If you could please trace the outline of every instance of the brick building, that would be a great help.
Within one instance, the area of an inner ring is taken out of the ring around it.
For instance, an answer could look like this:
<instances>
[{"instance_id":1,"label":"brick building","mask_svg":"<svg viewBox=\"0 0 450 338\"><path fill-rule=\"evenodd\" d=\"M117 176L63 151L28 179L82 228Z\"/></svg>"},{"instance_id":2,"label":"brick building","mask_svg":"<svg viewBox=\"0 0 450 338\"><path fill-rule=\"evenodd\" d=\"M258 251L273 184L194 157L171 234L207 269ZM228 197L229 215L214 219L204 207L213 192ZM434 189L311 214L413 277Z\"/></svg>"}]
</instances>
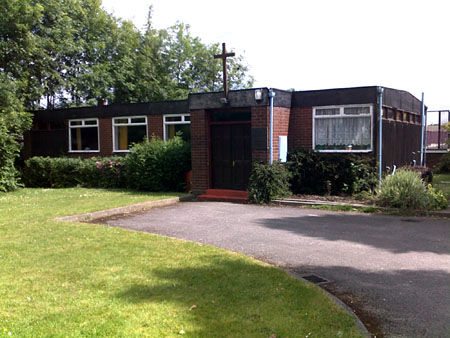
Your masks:
<instances>
[{"instance_id":1,"label":"brick building","mask_svg":"<svg viewBox=\"0 0 450 338\"><path fill-rule=\"evenodd\" d=\"M230 91L226 101L221 92L192 94L185 100L128 104L117 104L88 107L35 111L33 128L25 137L25 156L107 156L126 153L130 145L152 135L165 139L169 138L179 131L192 143L192 188L194 193L201 193L210 188L221 189L246 190L252 161L268 161L271 157L275 160L285 160L287 152L300 148L332 153L358 153L378 159L379 103L382 95L383 112L382 131L382 167L420 162L421 136L421 102L408 92L387 88L380 94L379 87L364 87L290 92L274 89L262 88ZM273 128L272 149L270 146L271 130ZM271 129L270 119L273 112L273 124Z\"/></svg>"}]
</instances>

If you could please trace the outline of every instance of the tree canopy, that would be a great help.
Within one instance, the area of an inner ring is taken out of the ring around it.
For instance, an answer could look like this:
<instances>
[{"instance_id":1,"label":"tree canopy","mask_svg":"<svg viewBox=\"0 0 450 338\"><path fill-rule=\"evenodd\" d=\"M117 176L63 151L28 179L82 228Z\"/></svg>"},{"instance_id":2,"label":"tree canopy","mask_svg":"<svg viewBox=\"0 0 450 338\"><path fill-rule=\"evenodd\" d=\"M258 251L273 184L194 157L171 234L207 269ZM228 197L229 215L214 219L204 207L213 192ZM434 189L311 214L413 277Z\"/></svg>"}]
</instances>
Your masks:
<instances>
[{"instance_id":1,"label":"tree canopy","mask_svg":"<svg viewBox=\"0 0 450 338\"><path fill-rule=\"evenodd\" d=\"M145 31L140 31L130 22L119 19L106 12L101 6L101 0L2 0L0 7L0 71L16 84L18 97L22 100L26 109L62 107L94 104L102 98L114 103L133 102L185 98L189 92L221 90L221 63L212 56L220 52L219 44L206 44L190 33L189 26L179 22L165 29L155 29L152 24L152 13L150 8ZM229 76L231 88L244 88L252 85L253 80L242 56L237 56L229 61Z\"/></svg>"}]
</instances>

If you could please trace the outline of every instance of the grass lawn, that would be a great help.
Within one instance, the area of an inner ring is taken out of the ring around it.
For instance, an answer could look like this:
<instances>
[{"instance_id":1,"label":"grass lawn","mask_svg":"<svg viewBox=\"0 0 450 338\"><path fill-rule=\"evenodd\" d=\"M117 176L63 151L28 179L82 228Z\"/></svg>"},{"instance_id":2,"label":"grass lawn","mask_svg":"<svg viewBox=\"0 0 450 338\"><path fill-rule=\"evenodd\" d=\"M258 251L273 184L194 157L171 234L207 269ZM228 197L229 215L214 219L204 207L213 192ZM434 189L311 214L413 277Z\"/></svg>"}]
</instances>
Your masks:
<instances>
[{"instance_id":1,"label":"grass lawn","mask_svg":"<svg viewBox=\"0 0 450 338\"><path fill-rule=\"evenodd\" d=\"M448 174L434 174L433 177L433 186L434 186L445 193L448 198L450 199L450 174L446 173Z\"/></svg>"},{"instance_id":2,"label":"grass lawn","mask_svg":"<svg viewBox=\"0 0 450 338\"><path fill-rule=\"evenodd\" d=\"M274 334L278 337L361 337L353 319L334 304L317 288L298 281L278 269L246 257L208 246L100 225L57 222L53 217L104 209L169 196L78 188L74 189L25 189L12 193L0 194L0 336L27 337L53 336L57 337L104 336L136 337L140 336L163 337L269 337Z\"/></svg>"}]
</instances>

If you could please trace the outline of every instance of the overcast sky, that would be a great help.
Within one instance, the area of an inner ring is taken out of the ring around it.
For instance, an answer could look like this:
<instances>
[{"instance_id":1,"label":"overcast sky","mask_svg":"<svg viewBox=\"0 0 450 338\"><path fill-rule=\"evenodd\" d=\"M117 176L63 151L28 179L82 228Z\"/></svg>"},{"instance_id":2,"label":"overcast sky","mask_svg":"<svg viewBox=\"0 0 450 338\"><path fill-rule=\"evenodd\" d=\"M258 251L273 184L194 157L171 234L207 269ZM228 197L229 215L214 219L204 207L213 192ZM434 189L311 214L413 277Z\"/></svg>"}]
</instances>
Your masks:
<instances>
[{"instance_id":1,"label":"overcast sky","mask_svg":"<svg viewBox=\"0 0 450 338\"><path fill-rule=\"evenodd\" d=\"M153 5L153 21L156 28L165 28L179 21L190 25L192 33L207 43L226 42L228 50L244 55L255 81L255 87L269 87L300 90L379 85L408 91L420 99L423 91L429 109L450 109L450 2L443 0L404 0L288 0L256 1L234 0L220 1L204 0L103 0L103 6L109 12L119 17L132 20L139 29L144 27L149 5Z\"/></svg>"}]
</instances>

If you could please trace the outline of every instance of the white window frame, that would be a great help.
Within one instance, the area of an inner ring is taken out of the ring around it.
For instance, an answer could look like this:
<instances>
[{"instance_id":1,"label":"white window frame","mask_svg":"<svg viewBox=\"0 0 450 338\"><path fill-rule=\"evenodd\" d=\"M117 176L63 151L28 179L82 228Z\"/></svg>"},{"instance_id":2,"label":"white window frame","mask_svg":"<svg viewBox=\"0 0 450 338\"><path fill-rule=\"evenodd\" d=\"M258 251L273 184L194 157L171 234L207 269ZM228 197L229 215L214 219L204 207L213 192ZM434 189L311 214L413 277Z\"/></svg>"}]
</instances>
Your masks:
<instances>
[{"instance_id":1,"label":"white window frame","mask_svg":"<svg viewBox=\"0 0 450 338\"><path fill-rule=\"evenodd\" d=\"M84 119L72 119L68 120L69 133L68 134L69 153L99 153L100 151L100 136L99 119L97 118L86 118ZM72 133L72 129L76 129L78 128L97 128L98 145L98 149L96 150L73 150L72 147L72 138L71 140ZM86 125L86 121L95 121L97 125ZM81 125L76 125L72 126L70 122L81 122Z\"/></svg>"},{"instance_id":2,"label":"white window frame","mask_svg":"<svg viewBox=\"0 0 450 338\"><path fill-rule=\"evenodd\" d=\"M168 125L187 124L191 124L190 118L190 114L188 113L184 113L186 114L171 114L163 115L163 137L166 142L168 139L168 137L166 127ZM166 118L168 117L181 117L181 120L179 121L167 121ZM189 117L189 121L186 121L186 117Z\"/></svg>"},{"instance_id":3,"label":"white window frame","mask_svg":"<svg viewBox=\"0 0 450 338\"><path fill-rule=\"evenodd\" d=\"M113 148L113 152L118 153L125 153L130 151L129 149L123 150L117 149L116 138L116 134L115 127L126 126L134 126L145 125L146 127L146 136L148 139L148 123L147 116L143 115L139 115L141 116L123 116L113 117L112 120L112 126ZM145 121L136 123L136 122L132 123L131 120L135 118L144 118ZM116 123L115 121L120 119L126 119L129 121L126 123Z\"/></svg>"},{"instance_id":4,"label":"white window frame","mask_svg":"<svg viewBox=\"0 0 450 338\"><path fill-rule=\"evenodd\" d=\"M312 135L312 140L313 150L320 152L329 153L368 153L373 151L373 130L374 126L373 119L373 104L350 104L348 105L339 105L321 106L317 106L313 107L313 114L312 118L313 122ZM325 118L353 118L356 116L370 116L370 149L351 149L353 150L339 149L334 150L332 149L327 149L317 150L315 142L315 127L316 119ZM358 108L360 107L369 107L370 113L362 115L344 115L344 108ZM339 109L339 115L320 115L316 116L316 109Z\"/></svg>"}]
</instances>

